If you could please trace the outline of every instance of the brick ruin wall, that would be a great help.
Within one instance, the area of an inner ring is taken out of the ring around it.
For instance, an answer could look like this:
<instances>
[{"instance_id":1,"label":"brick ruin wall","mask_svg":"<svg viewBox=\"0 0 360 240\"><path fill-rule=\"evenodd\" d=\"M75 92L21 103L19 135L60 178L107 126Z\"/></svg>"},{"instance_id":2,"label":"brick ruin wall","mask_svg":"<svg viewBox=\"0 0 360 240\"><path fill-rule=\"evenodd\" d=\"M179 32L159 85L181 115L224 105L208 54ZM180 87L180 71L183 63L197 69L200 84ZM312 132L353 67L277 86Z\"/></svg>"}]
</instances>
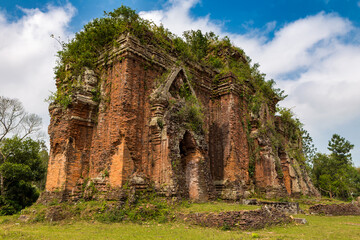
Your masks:
<instances>
[{"instance_id":1,"label":"brick ruin wall","mask_svg":"<svg viewBox=\"0 0 360 240\"><path fill-rule=\"evenodd\" d=\"M111 60L101 71L87 69L82 77L83 84L79 86L70 106L66 110L55 104L49 106L51 121L49 126L50 144L50 156L46 187L47 192L62 192L62 199L75 199L80 198L85 184L92 183L98 191L109 191L121 188L131 182L140 187L151 183L159 193L169 196L179 196L199 201L215 197L237 200L248 196L257 189L269 196L318 195L317 190L313 186L309 178L296 161L285 152L274 152L268 138L254 138L254 144L260 149L256 163L254 176L249 176L250 150L246 131L252 119L247 106L246 95L251 94L251 89L246 84L240 85L236 83L236 77L230 74L221 79L222 84L213 85L214 71L203 66L187 62L184 66L177 66L177 58L163 53L155 47L141 45L134 37L127 36L119 39L119 46L108 52ZM204 116L203 131L196 132L188 128L186 124L177 118L177 112L187 104L179 95L180 88L185 84L189 84L191 95L195 96L203 111ZM277 119L271 111L274 106L263 105L258 121L275 123ZM92 93L99 86L102 99L98 102L94 101ZM276 166L276 162L280 160L283 176L279 176ZM258 128L253 126L250 133L256 135Z\"/></svg>"}]
</instances>

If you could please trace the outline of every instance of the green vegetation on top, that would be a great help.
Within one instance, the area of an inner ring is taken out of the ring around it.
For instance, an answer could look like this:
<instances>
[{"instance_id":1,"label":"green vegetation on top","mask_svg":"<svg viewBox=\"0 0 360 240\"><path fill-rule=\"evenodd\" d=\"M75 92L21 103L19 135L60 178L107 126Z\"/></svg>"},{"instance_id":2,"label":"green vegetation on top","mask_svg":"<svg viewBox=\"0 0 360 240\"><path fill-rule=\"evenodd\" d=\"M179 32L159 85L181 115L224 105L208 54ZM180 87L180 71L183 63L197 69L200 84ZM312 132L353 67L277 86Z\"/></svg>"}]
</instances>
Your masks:
<instances>
[{"instance_id":1,"label":"green vegetation on top","mask_svg":"<svg viewBox=\"0 0 360 240\"><path fill-rule=\"evenodd\" d=\"M58 102L66 108L71 102L71 97L78 84L78 76L82 74L85 68L96 69L98 60L101 55L106 55L106 50L112 46L117 46L117 41L120 36L126 33L131 34L139 39L143 44L154 45L168 53L176 56L181 61L193 61L202 63L216 69L220 72L218 79L222 75L230 71L234 73L240 81L249 80L255 90L256 90L258 97L265 101L272 100L274 97L280 99L284 98L283 92L279 89L274 88L275 83L273 80L265 81L265 75L258 71L259 64L250 65L251 59L244 54L243 50L232 45L228 37L221 39L212 32L203 34L200 30L184 32L184 40L170 32L162 26L158 26L151 22L143 19L133 10L124 6L122 6L112 12L105 13L103 18L97 18L86 24L82 30L76 34L74 38L67 43L62 42L62 50L58 52L58 61L55 71L56 77L59 81L57 92L48 100Z\"/></svg>"},{"instance_id":2,"label":"green vegetation on top","mask_svg":"<svg viewBox=\"0 0 360 240\"><path fill-rule=\"evenodd\" d=\"M287 137L291 140L296 141L301 138L302 134L302 129L303 125L298 118L296 118L294 114L291 110L291 109L281 107L277 109L277 110L280 115L281 121L283 125L284 135Z\"/></svg>"}]
</instances>

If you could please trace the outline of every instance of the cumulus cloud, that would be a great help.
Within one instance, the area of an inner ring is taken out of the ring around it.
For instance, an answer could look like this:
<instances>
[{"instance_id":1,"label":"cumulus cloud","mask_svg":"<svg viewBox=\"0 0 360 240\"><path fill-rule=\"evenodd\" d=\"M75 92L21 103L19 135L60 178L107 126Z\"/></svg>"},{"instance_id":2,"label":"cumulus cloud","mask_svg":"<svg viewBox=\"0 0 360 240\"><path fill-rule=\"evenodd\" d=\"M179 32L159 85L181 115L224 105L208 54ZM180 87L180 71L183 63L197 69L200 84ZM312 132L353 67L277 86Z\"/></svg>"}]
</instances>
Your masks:
<instances>
[{"instance_id":1,"label":"cumulus cloud","mask_svg":"<svg viewBox=\"0 0 360 240\"><path fill-rule=\"evenodd\" d=\"M221 36L229 36L236 45L244 49L254 62L259 62L262 70L270 78L275 79L279 87L285 90L289 96L282 104L292 108L313 136L315 143L321 151L325 151L327 142L333 133L339 133L355 144L354 159L360 166L360 138L360 130L358 126L360 121L360 96L357 92L360 87L360 69L357 65L360 61L360 42L355 40L360 36L360 29L356 28L350 21L335 14L328 14L323 12L294 21L282 26L275 22L270 22L260 29L249 29L247 34L242 35L223 31L223 23L211 19L211 15L195 17L190 13L191 8L198 4L201 0L170 0L162 9L158 10L139 13L141 17L152 20L157 24L162 24L175 34L181 36L183 31L200 29L205 32L211 31ZM49 90L54 90L53 69L56 58L56 52L60 47L57 42L49 37L52 33L66 41L71 34L67 32L67 26L75 12L74 8L69 4L63 7L55 7L49 6L45 12L38 9L23 9L24 16L14 22L9 22L5 14L0 12L0 95L19 98L24 104L27 111L36 113L44 118L44 131L49 121L47 110L47 104L43 101L49 94Z\"/></svg>"},{"instance_id":2,"label":"cumulus cloud","mask_svg":"<svg viewBox=\"0 0 360 240\"><path fill-rule=\"evenodd\" d=\"M8 21L5 13L0 12L0 74L0 95L13 98L18 98L24 105L25 109L29 112L38 114L44 119L44 133L49 123L48 110L48 104L43 101L49 96L51 90L55 89L53 70L56 59L56 52L60 49L60 45L56 41L50 37L51 34L61 37L61 39L66 40L70 34L66 30L71 18L75 14L75 9L72 5L68 4L63 7L56 7L49 5L45 11L37 9L21 9L23 12L23 16L17 20L12 22Z\"/></svg>"},{"instance_id":3,"label":"cumulus cloud","mask_svg":"<svg viewBox=\"0 0 360 240\"><path fill-rule=\"evenodd\" d=\"M191 30L196 30L200 29L205 32L209 32L212 31L218 34L221 33L221 24L217 24L210 20L210 15L195 18L190 15L189 10L198 3L201 1L199 0L170 0L168 4L164 10L147 11L147 12L142 11L139 14L142 18L151 20L158 25L162 24L180 37L184 31Z\"/></svg>"},{"instance_id":4,"label":"cumulus cloud","mask_svg":"<svg viewBox=\"0 0 360 240\"><path fill-rule=\"evenodd\" d=\"M302 19L301 19L284 26L279 31L275 32L275 37L267 42L262 42L254 49L248 49L260 62L264 63L263 70L270 73L277 75L285 74L299 69L300 68L308 68L326 56L330 52L326 51L328 46L333 44L332 40L336 37L343 35L351 30L351 24L335 15L322 13ZM273 60L276 55L276 61Z\"/></svg>"},{"instance_id":5,"label":"cumulus cloud","mask_svg":"<svg viewBox=\"0 0 360 240\"><path fill-rule=\"evenodd\" d=\"M288 107L296 106L295 110L308 125L320 128L327 129L346 122L356 118L360 118L360 96L356 93L360 86L359 76L360 70L356 66L360 59L360 46L344 40L344 36L348 36L359 30L354 28L349 21L333 14L320 13L314 16L307 17L286 25L276 32L273 39L261 42L255 39L252 41L256 44L245 49L248 54L261 64L261 68L269 77L274 78L281 87L285 89L289 96L285 103ZM241 47L242 39L236 41ZM322 124L317 126L317 122Z\"/></svg>"},{"instance_id":6,"label":"cumulus cloud","mask_svg":"<svg viewBox=\"0 0 360 240\"><path fill-rule=\"evenodd\" d=\"M355 136L360 134L360 128L356 127L354 123L360 124L360 95L358 91L360 87L360 69L357 65L360 61L360 44L354 40L360 33L360 29L354 27L350 21L333 13L329 14L324 12L302 18L276 29L276 22L270 22L262 29L249 29L248 34L242 35L222 31L222 25L211 19L210 15L199 17L192 17L189 10L200 1L196 0L171 0L163 10L144 12L139 13L143 18L151 19L158 24L162 24L171 31L181 36L182 32L190 29L206 31L212 31L221 36L229 36L236 45L244 49L247 54L256 62L260 63L262 71L266 73L269 78L275 79L279 87L285 90L289 96L282 104L292 108L312 134L318 147L322 152L326 150L327 141L334 132L342 134L357 146L354 152L356 164L360 166L360 140ZM269 32L273 33L274 37L269 38ZM350 121L353 125L347 125Z\"/></svg>"},{"instance_id":7,"label":"cumulus cloud","mask_svg":"<svg viewBox=\"0 0 360 240\"><path fill-rule=\"evenodd\" d=\"M348 40L358 35L360 30L355 28L349 21L334 14L320 13L314 16L310 16L285 26L276 33L274 38L259 47L262 51L249 51L260 62L263 71L276 80L279 86L286 91L289 96L282 104L288 107L294 107L294 110L314 137L316 143L322 151L326 150L327 141L333 132L345 136L356 146L353 152L355 163L360 166L360 142L357 136L360 134L360 128L357 127L360 121L360 96L357 91L360 87L360 70L357 66L360 61L360 44ZM296 34L289 37L289 31Z\"/></svg>"}]
</instances>

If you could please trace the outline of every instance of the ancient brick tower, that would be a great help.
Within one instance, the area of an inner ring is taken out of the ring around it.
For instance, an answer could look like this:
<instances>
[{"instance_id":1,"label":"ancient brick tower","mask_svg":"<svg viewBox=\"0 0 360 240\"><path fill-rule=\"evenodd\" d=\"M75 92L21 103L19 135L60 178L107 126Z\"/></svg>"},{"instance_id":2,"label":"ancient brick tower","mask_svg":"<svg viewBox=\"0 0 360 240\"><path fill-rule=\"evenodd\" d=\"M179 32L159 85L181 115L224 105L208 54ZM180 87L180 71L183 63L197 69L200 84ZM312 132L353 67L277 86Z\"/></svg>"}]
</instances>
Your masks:
<instances>
[{"instance_id":1,"label":"ancient brick tower","mask_svg":"<svg viewBox=\"0 0 360 240\"><path fill-rule=\"evenodd\" d=\"M279 118L274 116L276 99L270 104L262 104L259 113L255 116L249 112L246 99L253 91L248 83L239 84L235 76L230 73L224 76L214 85L215 71L205 66L187 62L179 64L176 58L155 47L142 45L135 37L128 35L120 38L118 46L109 51L105 65L105 56L100 60L98 69L87 69L81 77L83 84L79 84L70 104L67 109L55 104L50 105L51 122L49 128L51 146L46 188L48 192L60 192L63 199L80 197L82 186L90 182L99 191L105 192L124 187L130 182L140 187L150 183L158 192L167 196L181 196L196 200L205 200L215 196L226 199L236 199L247 197L254 191L260 191L269 196L281 195L318 194L305 171L285 148L274 148L271 144L271 134L260 134L260 128L268 124L282 134L282 124ZM98 90L101 94L100 99L94 99L94 94ZM301 148L299 141L297 145L292 147Z\"/></svg>"}]
</instances>

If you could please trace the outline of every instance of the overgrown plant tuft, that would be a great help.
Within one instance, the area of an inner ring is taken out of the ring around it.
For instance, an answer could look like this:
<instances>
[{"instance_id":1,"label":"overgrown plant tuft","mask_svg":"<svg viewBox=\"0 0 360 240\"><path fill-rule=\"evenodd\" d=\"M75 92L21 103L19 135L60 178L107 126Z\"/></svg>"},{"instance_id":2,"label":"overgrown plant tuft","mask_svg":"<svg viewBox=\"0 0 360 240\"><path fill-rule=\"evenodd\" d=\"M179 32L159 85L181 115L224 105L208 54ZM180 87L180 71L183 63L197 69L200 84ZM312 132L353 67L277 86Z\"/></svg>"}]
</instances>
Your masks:
<instances>
[{"instance_id":1,"label":"overgrown plant tuft","mask_svg":"<svg viewBox=\"0 0 360 240\"><path fill-rule=\"evenodd\" d=\"M250 65L251 59L245 55L243 50L231 44L230 39L227 37L221 39L212 32L203 34L200 30L195 31L193 30L184 32L184 38L175 35L161 25L157 26L153 22L140 18L138 14L133 10L125 6L120 7L111 12L105 12L103 18L96 18L84 26L82 30L76 34L74 38L66 43L61 41L62 49L58 53L58 60L55 69L55 74L57 81L57 92L53 93L49 100L57 102L65 108L70 106L72 97L78 86L82 84L78 77L83 73L85 68L97 69L100 57L107 60L107 50L118 45L117 41L120 36L126 34L130 34L138 38L142 44L149 45L155 45L167 53L174 55L181 61L186 62L198 62L208 66L219 72L220 76L230 72L234 73L240 82L249 80L256 91L256 96L257 100L266 101L275 98L283 99L285 97L283 93L280 89L274 88L275 83L273 80L265 81L265 75L258 70L259 64ZM98 94L94 92L94 97L96 100L101 98Z\"/></svg>"}]
</instances>

